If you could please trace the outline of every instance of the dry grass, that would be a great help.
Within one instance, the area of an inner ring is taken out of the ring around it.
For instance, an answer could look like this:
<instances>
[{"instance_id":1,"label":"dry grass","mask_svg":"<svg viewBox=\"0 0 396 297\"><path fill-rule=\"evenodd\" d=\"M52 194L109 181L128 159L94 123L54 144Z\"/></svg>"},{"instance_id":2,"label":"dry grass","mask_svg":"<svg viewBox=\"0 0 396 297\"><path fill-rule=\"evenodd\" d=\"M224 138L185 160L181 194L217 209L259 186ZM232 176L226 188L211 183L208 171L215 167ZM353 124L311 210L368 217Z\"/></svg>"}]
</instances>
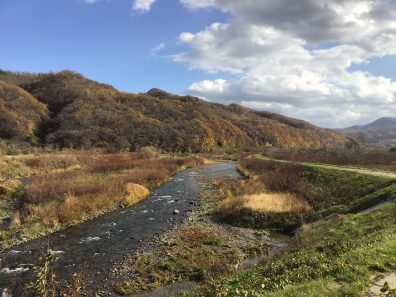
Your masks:
<instances>
[{"instance_id":1,"label":"dry grass","mask_svg":"<svg viewBox=\"0 0 396 297\"><path fill-rule=\"evenodd\" d=\"M91 156L84 154L72 155L66 154L54 156L54 160L50 161L45 155L42 160L38 157L21 157L26 165L34 169L37 175L33 177L28 185L22 189L18 206L15 210L19 215L20 224L9 230L8 235L2 237L6 240L12 239L13 234L21 233L23 237L30 238L40 233L44 233L86 220L118 207L131 205L143 199L149 195L149 189L153 188L168 180L172 174L181 169L203 163L201 159L195 157L143 159L134 154L95 155ZM69 167L79 165L73 169Z\"/></svg>"},{"instance_id":2,"label":"dry grass","mask_svg":"<svg viewBox=\"0 0 396 297\"><path fill-rule=\"evenodd\" d=\"M246 209L251 211L267 213L288 213L307 212L310 208L308 204L304 201L300 199L293 194L289 193L263 193L259 194L251 195L246 195L241 197L233 198L229 198L221 202L220 207L220 212L232 212L236 209Z\"/></svg>"},{"instance_id":3,"label":"dry grass","mask_svg":"<svg viewBox=\"0 0 396 297\"><path fill-rule=\"evenodd\" d=\"M24 164L18 160L12 158L0 157L0 180L8 179L16 177L25 176L29 175L30 171L28 167Z\"/></svg>"},{"instance_id":4,"label":"dry grass","mask_svg":"<svg viewBox=\"0 0 396 297\"><path fill-rule=\"evenodd\" d=\"M142 200L148 196L150 192L147 188L141 185L132 183L127 183L126 187L128 194L124 199L124 203L127 205L131 205L136 203Z\"/></svg>"},{"instance_id":5,"label":"dry grass","mask_svg":"<svg viewBox=\"0 0 396 297\"><path fill-rule=\"evenodd\" d=\"M252 158L245 158L239 162L239 167L249 178L245 180L230 182L218 185L218 195L220 199L224 200L218 210L219 217L224 221L233 225L263 228L273 227L288 232L307 222L312 222L333 213L343 213L354 212L374 205L392 197L394 182L386 178L342 171L324 169L313 167ZM283 193L288 193L289 198L278 199L286 194Z\"/></svg>"},{"instance_id":6,"label":"dry grass","mask_svg":"<svg viewBox=\"0 0 396 297\"><path fill-rule=\"evenodd\" d=\"M2 197L9 198L14 194L19 191L22 187L22 183L19 180L15 179L11 179L0 183L0 194Z\"/></svg>"},{"instance_id":7,"label":"dry grass","mask_svg":"<svg viewBox=\"0 0 396 297\"><path fill-rule=\"evenodd\" d=\"M240 161L238 165L239 170L245 173L246 176L259 180L265 187L267 191L274 192L290 192L297 193L301 192L301 188L304 188L305 176L305 172L303 167L297 165L287 164L280 164L272 161L247 158Z\"/></svg>"},{"instance_id":8,"label":"dry grass","mask_svg":"<svg viewBox=\"0 0 396 297\"><path fill-rule=\"evenodd\" d=\"M242 255L234 246L219 233L211 229L205 228L197 226L175 228L172 232L172 236L165 243L161 245L152 253L140 253L131 257L125 261L123 268L128 276L128 280L126 280L116 286L117 292L122 295L130 295L143 290L149 290L158 287L185 280L196 281L209 281L219 277L229 275L237 270L238 265L242 260Z\"/></svg>"},{"instance_id":9,"label":"dry grass","mask_svg":"<svg viewBox=\"0 0 396 297\"><path fill-rule=\"evenodd\" d=\"M337 165L354 165L366 167L381 168L388 170L396 170L396 152L383 149L369 149L365 150L359 149L348 150L342 149L319 149L315 150L303 149L274 149L267 152L266 155L273 158L291 161L300 162L323 163Z\"/></svg>"}]
</instances>

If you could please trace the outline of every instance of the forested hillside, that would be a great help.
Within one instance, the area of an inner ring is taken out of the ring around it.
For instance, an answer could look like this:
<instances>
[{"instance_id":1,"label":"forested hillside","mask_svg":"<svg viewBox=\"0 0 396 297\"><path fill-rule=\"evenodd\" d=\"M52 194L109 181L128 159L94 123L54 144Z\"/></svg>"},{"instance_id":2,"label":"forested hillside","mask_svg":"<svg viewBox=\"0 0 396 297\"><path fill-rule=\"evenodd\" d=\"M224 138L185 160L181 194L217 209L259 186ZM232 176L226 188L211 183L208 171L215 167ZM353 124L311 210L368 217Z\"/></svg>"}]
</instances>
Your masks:
<instances>
[{"instance_id":1,"label":"forested hillside","mask_svg":"<svg viewBox=\"0 0 396 297\"><path fill-rule=\"evenodd\" d=\"M49 117L48 116L49 111L46 105L40 102L24 90L17 86L0 80L0 138L21 141L28 141L34 144L37 140L36 135L39 131L39 127L41 123L48 121Z\"/></svg>"},{"instance_id":2,"label":"forested hillside","mask_svg":"<svg viewBox=\"0 0 396 297\"><path fill-rule=\"evenodd\" d=\"M254 111L235 104L228 106L207 102L191 96L177 96L155 88L144 94L133 94L121 92L111 86L90 80L77 73L64 71L56 74L25 75L18 80L18 74L6 73L4 80L18 82L21 87L31 94L29 101L36 100L36 105L40 106L33 115L30 110L14 108L15 116L33 118L39 130L31 129L40 139L42 144L48 144L58 147L89 148L96 147L108 150L134 150L146 146L153 146L165 151L196 152L210 151L216 148L242 148L264 146L317 148L354 146L355 142L345 136L329 130L319 128L306 122L271 113ZM4 132L1 137L6 138L11 136ZM6 130L4 124L1 129ZM45 117L48 111L49 118Z\"/></svg>"}]
</instances>

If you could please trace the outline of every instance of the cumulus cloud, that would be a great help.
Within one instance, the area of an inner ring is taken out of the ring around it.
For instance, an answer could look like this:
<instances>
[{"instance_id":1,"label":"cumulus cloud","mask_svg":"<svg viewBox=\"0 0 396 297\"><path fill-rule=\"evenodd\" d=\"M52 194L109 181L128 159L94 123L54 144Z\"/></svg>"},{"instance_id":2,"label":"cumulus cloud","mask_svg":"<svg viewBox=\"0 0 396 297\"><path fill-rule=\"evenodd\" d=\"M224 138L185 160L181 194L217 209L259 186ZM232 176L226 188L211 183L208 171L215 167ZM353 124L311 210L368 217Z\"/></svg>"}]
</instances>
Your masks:
<instances>
[{"instance_id":1,"label":"cumulus cloud","mask_svg":"<svg viewBox=\"0 0 396 297\"><path fill-rule=\"evenodd\" d=\"M149 12L152 6L156 1L157 0L134 0L132 7L133 10L138 12L140 13L144 13Z\"/></svg>"},{"instance_id":2,"label":"cumulus cloud","mask_svg":"<svg viewBox=\"0 0 396 297\"><path fill-rule=\"evenodd\" d=\"M189 88L190 93L213 100L220 100L226 103L237 102L252 108L275 111L298 117L302 117L322 126L337 127L375 119L380 116L396 115L396 82L381 76L376 76L367 72L350 70L351 66L362 63L368 63L372 58L396 54L396 3L392 0L301 0L297 1L293 0L179 0L190 9L198 9L208 7L214 7L233 16L228 23L215 23L198 32L185 32L180 34L179 41L187 47L186 51L173 56L174 61L188 63L191 67L218 74L218 79L193 83ZM232 74L233 79L222 79L225 72L228 78Z\"/></svg>"}]
</instances>

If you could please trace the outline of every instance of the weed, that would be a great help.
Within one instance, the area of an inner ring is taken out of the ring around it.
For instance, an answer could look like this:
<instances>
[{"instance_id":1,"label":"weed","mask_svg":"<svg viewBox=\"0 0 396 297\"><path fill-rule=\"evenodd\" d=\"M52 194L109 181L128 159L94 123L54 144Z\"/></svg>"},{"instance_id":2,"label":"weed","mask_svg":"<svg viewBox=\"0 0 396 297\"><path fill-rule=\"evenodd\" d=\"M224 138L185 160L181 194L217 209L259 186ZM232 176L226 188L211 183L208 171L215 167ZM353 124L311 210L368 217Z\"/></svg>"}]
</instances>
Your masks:
<instances>
[{"instance_id":1,"label":"weed","mask_svg":"<svg viewBox=\"0 0 396 297\"><path fill-rule=\"evenodd\" d=\"M181 280L204 281L209 281L222 276L228 275L235 271L235 265L241 261L241 256L226 239L221 238L219 234L214 234L208 230L203 229L199 227L183 227L176 229L172 236L173 242L159 247L153 254L147 253L142 253L138 254L128 261L129 264L125 267L131 277L116 286L117 292L124 295L132 294L142 290L147 290Z\"/></svg>"},{"instance_id":2,"label":"weed","mask_svg":"<svg viewBox=\"0 0 396 297\"><path fill-rule=\"evenodd\" d=\"M228 181L217 184L217 195L221 201L218 214L222 220L233 225L260 228L275 228L285 232L289 232L307 222L313 222L334 213L342 213L357 212L368 208L388 199L392 199L396 190L395 181L385 177L366 175L358 173L316 167L305 165L297 165L249 157L239 161L238 168L249 178L241 181Z\"/></svg>"},{"instance_id":3,"label":"weed","mask_svg":"<svg viewBox=\"0 0 396 297\"><path fill-rule=\"evenodd\" d=\"M389 205L383 209L364 215L347 215L332 222L317 222L308 229L302 231L296 240L285 253L277 259L262 264L254 268L241 272L237 276L214 281L194 292L185 294L182 296L245 296L249 297L260 296L276 297L285 296L303 297L308 295L320 297L341 296L361 296L370 285L373 274L373 265L384 273L396 270L396 226L391 220L391 210ZM304 243L298 244L299 239L304 239Z\"/></svg>"},{"instance_id":4,"label":"weed","mask_svg":"<svg viewBox=\"0 0 396 297\"><path fill-rule=\"evenodd\" d=\"M19 181L9 181L5 184L0 186L0 190L11 194L18 191L18 202L14 210L18 217L17 223L12 226L12 232L4 231L1 235L1 240L5 245L15 242L15 234L20 233L25 238L33 238L39 234L47 233L88 219L110 210L123 206L129 206L143 199L149 195L149 190L168 180L172 174L181 169L204 162L198 157L142 159L135 154L98 155L91 157L83 153L73 155L68 154L52 156L24 157L23 161L26 165L35 170L36 174L24 188Z\"/></svg>"}]
</instances>

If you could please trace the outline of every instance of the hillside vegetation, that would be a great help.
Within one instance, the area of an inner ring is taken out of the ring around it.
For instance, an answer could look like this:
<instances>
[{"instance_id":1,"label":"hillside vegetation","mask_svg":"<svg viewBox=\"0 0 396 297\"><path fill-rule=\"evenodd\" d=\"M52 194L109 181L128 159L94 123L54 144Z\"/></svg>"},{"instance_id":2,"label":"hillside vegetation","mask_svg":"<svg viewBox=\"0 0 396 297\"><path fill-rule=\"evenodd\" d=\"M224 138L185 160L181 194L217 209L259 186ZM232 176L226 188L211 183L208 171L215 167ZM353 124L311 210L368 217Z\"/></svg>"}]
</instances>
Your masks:
<instances>
[{"instance_id":1,"label":"hillside vegetation","mask_svg":"<svg viewBox=\"0 0 396 297\"><path fill-rule=\"evenodd\" d=\"M183 152L205 152L219 149L242 149L269 146L289 148L294 147L314 148L331 147L353 147L356 143L347 137L332 131L316 127L306 122L271 113L254 111L235 104L228 106L211 103L189 96L177 96L154 88L145 94L132 94L121 92L111 86L92 81L75 72L64 71L56 74L37 75L32 79L25 79L21 86L49 109L50 119L40 126L40 130L36 133L43 143L59 148L69 147L78 148L102 148L109 151L131 151L147 146L153 146L164 151ZM19 81L8 74L8 80Z\"/></svg>"},{"instance_id":2,"label":"hillside vegetation","mask_svg":"<svg viewBox=\"0 0 396 297\"><path fill-rule=\"evenodd\" d=\"M40 124L48 120L48 109L46 105L40 102L24 90L17 86L0 80L0 138L30 141L34 143L35 141L35 135L38 131Z\"/></svg>"}]
</instances>

